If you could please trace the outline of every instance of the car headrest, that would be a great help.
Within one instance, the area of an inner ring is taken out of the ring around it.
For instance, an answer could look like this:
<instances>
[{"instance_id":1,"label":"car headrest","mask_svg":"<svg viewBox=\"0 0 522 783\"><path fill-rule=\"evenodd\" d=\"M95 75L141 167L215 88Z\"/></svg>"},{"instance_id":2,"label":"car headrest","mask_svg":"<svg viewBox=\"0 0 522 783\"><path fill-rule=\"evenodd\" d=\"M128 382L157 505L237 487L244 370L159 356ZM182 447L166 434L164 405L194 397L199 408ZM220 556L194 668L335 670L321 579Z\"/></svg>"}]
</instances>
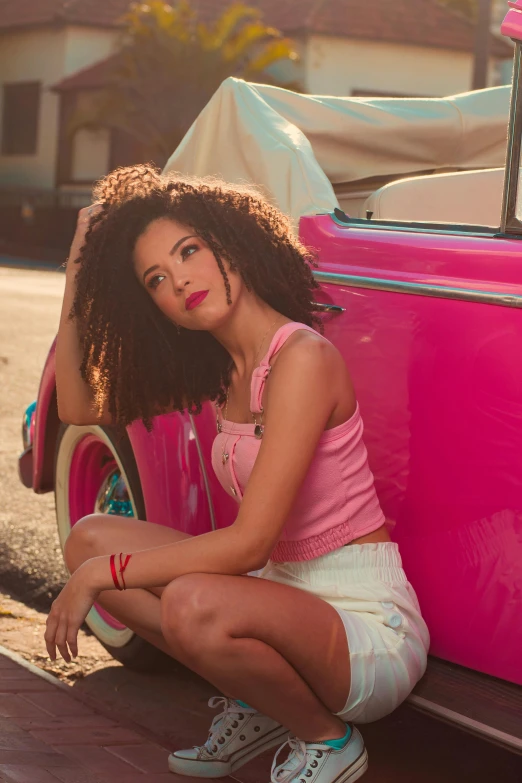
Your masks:
<instances>
[{"instance_id":1,"label":"car headrest","mask_svg":"<svg viewBox=\"0 0 522 783\"><path fill-rule=\"evenodd\" d=\"M467 224L499 227L503 191L504 169L492 169L414 177L396 181L388 184L373 193L362 206L361 217L366 217L370 211L373 219Z\"/></svg>"}]
</instances>

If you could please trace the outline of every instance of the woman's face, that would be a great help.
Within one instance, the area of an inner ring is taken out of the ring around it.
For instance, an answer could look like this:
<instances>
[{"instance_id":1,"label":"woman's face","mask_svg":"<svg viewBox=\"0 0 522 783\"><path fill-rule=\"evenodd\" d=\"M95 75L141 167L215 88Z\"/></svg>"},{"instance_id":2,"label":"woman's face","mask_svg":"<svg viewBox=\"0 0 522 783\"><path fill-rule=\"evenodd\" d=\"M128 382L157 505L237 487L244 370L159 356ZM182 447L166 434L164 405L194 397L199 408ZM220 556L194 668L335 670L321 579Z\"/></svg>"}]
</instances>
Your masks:
<instances>
[{"instance_id":1,"label":"woman's face","mask_svg":"<svg viewBox=\"0 0 522 783\"><path fill-rule=\"evenodd\" d=\"M232 308L227 303L224 281L212 251L192 230L165 217L152 222L136 243L134 257L135 270L139 280L160 310L172 321L188 329L212 331L220 326L230 317ZM244 286L240 274L230 271L228 263L223 261L231 288L232 306L236 302Z\"/></svg>"}]
</instances>

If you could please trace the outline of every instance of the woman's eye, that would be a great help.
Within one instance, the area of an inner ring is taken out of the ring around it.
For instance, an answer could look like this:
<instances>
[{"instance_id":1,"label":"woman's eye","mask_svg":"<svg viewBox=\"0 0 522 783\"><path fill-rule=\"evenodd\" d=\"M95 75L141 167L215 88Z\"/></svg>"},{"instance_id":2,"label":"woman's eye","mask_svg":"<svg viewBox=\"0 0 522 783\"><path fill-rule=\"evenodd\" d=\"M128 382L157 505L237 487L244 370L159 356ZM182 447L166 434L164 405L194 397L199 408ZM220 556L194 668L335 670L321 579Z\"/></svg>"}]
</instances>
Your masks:
<instances>
[{"instance_id":1,"label":"woman's eye","mask_svg":"<svg viewBox=\"0 0 522 783\"><path fill-rule=\"evenodd\" d=\"M187 257L191 255L199 249L197 245L191 244L192 245L187 245L182 248L181 251L181 257L184 261Z\"/></svg>"},{"instance_id":2,"label":"woman's eye","mask_svg":"<svg viewBox=\"0 0 522 783\"><path fill-rule=\"evenodd\" d=\"M147 283L147 287L153 290L155 290L161 282L165 277L164 275L153 275L155 276L151 277Z\"/></svg>"}]
</instances>

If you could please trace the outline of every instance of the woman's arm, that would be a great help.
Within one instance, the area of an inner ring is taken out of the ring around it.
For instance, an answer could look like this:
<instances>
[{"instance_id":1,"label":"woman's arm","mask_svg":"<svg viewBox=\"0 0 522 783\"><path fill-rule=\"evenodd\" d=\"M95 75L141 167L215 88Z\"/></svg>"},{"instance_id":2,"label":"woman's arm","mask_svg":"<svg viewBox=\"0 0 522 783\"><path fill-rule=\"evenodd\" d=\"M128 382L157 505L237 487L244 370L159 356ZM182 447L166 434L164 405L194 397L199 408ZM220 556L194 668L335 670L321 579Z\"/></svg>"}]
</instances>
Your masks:
<instances>
[{"instance_id":1,"label":"woman's arm","mask_svg":"<svg viewBox=\"0 0 522 783\"><path fill-rule=\"evenodd\" d=\"M69 317L75 294L76 276L78 265L73 262L79 257L91 216L98 207L94 206L90 215L87 208L80 211L76 233L70 251L66 274L66 282L56 346L56 376L58 411L59 419L65 423L81 425L92 424L111 424L110 414L105 409L100 416L94 408L92 391L81 375L80 368L82 357L76 322Z\"/></svg>"},{"instance_id":2,"label":"woman's arm","mask_svg":"<svg viewBox=\"0 0 522 783\"><path fill-rule=\"evenodd\" d=\"M280 354L271 374L269 396L265 404L267 411L263 441L236 520L231 526L166 546L134 553L125 574L126 587L144 587L161 586L184 574L198 573L242 574L265 565L277 541L307 472L322 433L343 392L347 395L354 393L346 385L349 381L342 357L332 345L318 337L302 332L298 339ZM113 585L107 556L87 560L85 577L99 590L111 589Z\"/></svg>"}]
</instances>

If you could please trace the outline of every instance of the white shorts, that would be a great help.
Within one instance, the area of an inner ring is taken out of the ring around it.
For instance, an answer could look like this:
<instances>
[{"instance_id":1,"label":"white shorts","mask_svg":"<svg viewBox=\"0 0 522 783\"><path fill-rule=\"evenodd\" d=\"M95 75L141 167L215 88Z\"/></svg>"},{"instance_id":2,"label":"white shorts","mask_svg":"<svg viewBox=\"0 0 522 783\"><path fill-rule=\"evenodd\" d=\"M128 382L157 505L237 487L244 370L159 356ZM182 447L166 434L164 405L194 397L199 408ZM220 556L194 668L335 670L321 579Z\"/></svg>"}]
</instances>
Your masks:
<instances>
[{"instance_id":1,"label":"white shorts","mask_svg":"<svg viewBox=\"0 0 522 783\"><path fill-rule=\"evenodd\" d=\"M364 723L375 721L392 712L410 693L425 671L429 644L429 632L421 615L417 597L404 572L397 544L389 542L345 546L328 554L309 561L277 563L270 561L258 575L262 578L303 589L323 599L335 608L341 617L347 634L351 671L351 686L346 705L338 714L343 720Z\"/></svg>"}]
</instances>

